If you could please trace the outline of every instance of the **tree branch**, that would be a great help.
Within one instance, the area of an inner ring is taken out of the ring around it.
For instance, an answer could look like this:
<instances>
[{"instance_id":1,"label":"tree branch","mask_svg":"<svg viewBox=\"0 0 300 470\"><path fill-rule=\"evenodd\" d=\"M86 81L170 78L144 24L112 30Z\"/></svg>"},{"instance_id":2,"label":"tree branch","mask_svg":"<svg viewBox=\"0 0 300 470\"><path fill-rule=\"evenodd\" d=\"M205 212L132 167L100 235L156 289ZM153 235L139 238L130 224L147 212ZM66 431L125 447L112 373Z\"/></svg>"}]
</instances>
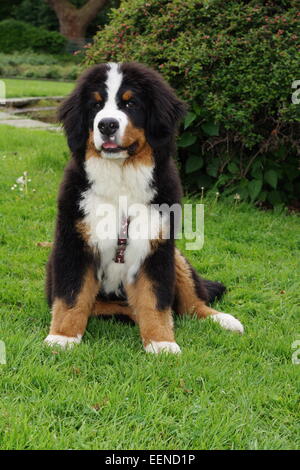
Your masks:
<instances>
[{"instance_id":1,"label":"tree branch","mask_svg":"<svg viewBox=\"0 0 300 470\"><path fill-rule=\"evenodd\" d=\"M69 0L45 0L57 14L58 18L64 16L69 13L80 18L82 23L87 25L94 19L98 12L98 11L102 9L107 2L107 0L90 0L79 9L74 6Z\"/></svg>"},{"instance_id":2,"label":"tree branch","mask_svg":"<svg viewBox=\"0 0 300 470\"><path fill-rule=\"evenodd\" d=\"M82 17L84 22L88 24L89 23L94 19L96 15L104 6L107 2L107 0L89 0L86 4L81 7L79 11L80 16Z\"/></svg>"},{"instance_id":3,"label":"tree branch","mask_svg":"<svg viewBox=\"0 0 300 470\"><path fill-rule=\"evenodd\" d=\"M60 24L60 33L62 34L70 40L81 44L85 35L87 27L91 21L95 18L98 12L103 8L107 1L108 0L88 0L81 8L77 8L68 0L45 0L55 12Z\"/></svg>"},{"instance_id":4,"label":"tree branch","mask_svg":"<svg viewBox=\"0 0 300 470\"><path fill-rule=\"evenodd\" d=\"M56 13L58 17L60 15L64 12L69 11L73 11L77 10L75 6L67 0L45 0Z\"/></svg>"}]
</instances>

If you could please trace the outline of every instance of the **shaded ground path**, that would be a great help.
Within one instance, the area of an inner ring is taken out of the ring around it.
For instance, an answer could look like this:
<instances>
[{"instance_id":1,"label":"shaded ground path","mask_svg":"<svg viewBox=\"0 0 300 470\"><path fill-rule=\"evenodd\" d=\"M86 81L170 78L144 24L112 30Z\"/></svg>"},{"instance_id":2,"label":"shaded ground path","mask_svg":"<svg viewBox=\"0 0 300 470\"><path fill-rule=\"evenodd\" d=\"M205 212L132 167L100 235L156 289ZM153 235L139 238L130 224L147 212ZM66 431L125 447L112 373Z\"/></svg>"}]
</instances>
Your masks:
<instances>
[{"instance_id":1,"label":"shaded ground path","mask_svg":"<svg viewBox=\"0 0 300 470\"><path fill-rule=\"evenodd\" d=\"M51 123L44 122L40 120L32 119L26 116L28 111L29 115L32 111L38 111L56 110L55 106L37 107L39 108L25 108L31 104L38 104L42 100L60 102L64 97L56 96L51 97L37 97L15 98L10 98L5 101L5 105L0 108L0 124L10 125L14 127L21 128L44 129L46 130L61 131L61 126ZM18 116L18 114L23 114L22 116Z\"/></svg>"}]
</instances>

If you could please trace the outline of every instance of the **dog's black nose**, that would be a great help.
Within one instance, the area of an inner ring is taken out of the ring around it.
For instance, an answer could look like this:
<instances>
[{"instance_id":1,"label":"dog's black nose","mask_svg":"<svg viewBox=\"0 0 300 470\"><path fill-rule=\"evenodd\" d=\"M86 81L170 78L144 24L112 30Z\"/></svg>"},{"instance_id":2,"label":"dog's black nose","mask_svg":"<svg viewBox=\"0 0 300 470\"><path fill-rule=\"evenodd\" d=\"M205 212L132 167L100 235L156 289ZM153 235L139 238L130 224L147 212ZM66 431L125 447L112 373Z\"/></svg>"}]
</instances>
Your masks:
<instances>
[{"instance_id":1,"label":"dog's black nose","mask_svg":"<svg viewBox=\"0 0 300 470\"><path fill-rule=\"evenodd\" d=\"M106 136L110 136L114 134L116 134L115 133L119 127L119 124L117 120L112 118L104 118L99 122L98 127L101 133L102 134Z\"/></svg>"}]
</instances>

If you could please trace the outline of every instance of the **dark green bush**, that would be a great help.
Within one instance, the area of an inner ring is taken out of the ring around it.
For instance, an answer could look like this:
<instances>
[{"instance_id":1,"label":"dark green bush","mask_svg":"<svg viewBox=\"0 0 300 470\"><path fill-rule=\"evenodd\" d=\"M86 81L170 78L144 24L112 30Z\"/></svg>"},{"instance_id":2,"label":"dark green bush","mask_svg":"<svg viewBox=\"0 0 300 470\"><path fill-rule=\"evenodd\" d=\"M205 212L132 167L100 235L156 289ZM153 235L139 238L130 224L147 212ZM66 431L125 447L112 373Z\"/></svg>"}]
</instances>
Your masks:
<instances>
[{"instance_id":1,"label":"dark green bush","mask_svg":"<svg viewBox=\"0 0 300 470\"><path fill-rule=\"evenodd\" d=\"M10 8L9 17L11 18L29 23L34 26L42 27L48 30L52 30L56 31L59 30L59 22L57 17L54 11L46 1L26 0L22 0L16 5Z\"/></svg>"},{"instance_id":2,"label":"dark green bush","mask_svg":"<svg viewBox=\"0 0 300 470\"><path fill-rule=\"evenodd\" d=\"M190 106L179 140L179 157L186 187L190 190L214 187L228 194L238 193L243 200L264 201L271 205L285 204L299 197L300 188L299 167L300 139L300 105L291 103L292 82L300 77L299 61L300 43L300 13L297 7L297 1L267 1L179 0L131 0L121 2L120 8L112 11L111 22L96 35L94 44L87 52L87 64L110 61L137 61L145 63L158 69Z\"/></svg>"},{"instance_id":3,"label":"dark green bush","mask_svg":"<svg viewBox=\"0 0 300 470\"><path fill-rule=\"evenodd\" d=\"M52 31L48 31L42 28L33 26L24 22L11 19L0 21L0 52L9 53L15 51L30 50L39 52L43 51L54 54L63 52L66 44L66 40L60 33Z\"/></svg>"}]
</instances>

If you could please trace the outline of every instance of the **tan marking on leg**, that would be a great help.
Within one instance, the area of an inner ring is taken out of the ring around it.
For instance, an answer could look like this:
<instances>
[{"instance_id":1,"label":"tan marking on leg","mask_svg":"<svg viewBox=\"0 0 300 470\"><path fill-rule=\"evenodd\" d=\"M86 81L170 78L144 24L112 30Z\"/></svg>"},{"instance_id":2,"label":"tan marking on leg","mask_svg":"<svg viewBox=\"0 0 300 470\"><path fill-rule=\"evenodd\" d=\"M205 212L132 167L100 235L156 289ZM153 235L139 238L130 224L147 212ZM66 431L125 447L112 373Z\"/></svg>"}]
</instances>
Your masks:
<instances>
[{"instance_id":1,"label":"tan marking on leg","mask_svg":"<svg viewBox=\"0 0 300 470\"><path fill-rule=\"evenodd\" d=\"M180 315L187 314L191 315L196 314L198 317L203 318L218 313L217 311L207 306L204 301L200 299L197 295L194 282L190 268L187 262L178 249L175 249L175 271L176 277L175 288L177 303L177 311Z\"/></svg>"},{"instance_id":2,"label":"tan marking on leg","mask_svg":"<svg viewBox=\"0 0 300 470\"><path fill-rule=\"evenodd\" d=\"M177 313L182 315L187 314L191 315L196 314L198 318L202 318L211 317L212 320L220 324L225 329L237 332L242 334L244 331L243 325L232 315L215 310L206 305L205 302L198 297L195 288L194 282L190 268L185 259L177 249L175 255L175 263L176 279L175 288L177 303Z\"/></svg>"},{"instance_id":3,"label":"tan marking on leg","mask_svg":"<svg viewBox=\"0 0 300 470\"><path fill-rule=\"evenodd\" d=\"M78 220L75 225L76 227L76 229L88 246L90 243L90 236L91 232L90 228L86 223L81 220Z\"/></svg>"},{"instance_id":4,"label":"tan marking on leg","mask_svg":"<svg viewBox=\"0 0 300 470\"><path fill-rule=\"evenodd\" d=\"M84 333L87 324L88 318L91 313L95 298L99 290L99 283L96 279L92 268L89 268L84 278L81 290L78 295L74 306L70 307L61 299L55 299L52 310L52 320L50 330L50 335L61 335L69 337L75 337Z\"/></svg>"},{"instance_id":5,"label":"tan marking on leg","mask_svg":"<svg viewBox=\"0 0 300 470\"><path fill-rule=\"evenodd\" d=\"M124 302L114 301L103 301L97 299L93 307L92 312L92 316L100 316L121 315L128 316L131 320L136 321L136 319L132 309L128 304Z\"/></svg>"},{"instance_id":6,"label":"tan marking on leg","mask_svg":"<svg viewBox=\"0 0 300 470\"><path fill-rule=\"evenodd\" d=\"M145 273L141 272L140 273L135 283L126 286L129 304L133 309L136 315L140 330L140 332L144 346L147 346L151 341L162 342L174 342L173 322L171 309L169 308L160 312L157 307L157 299L153 289L152 282L147 277Z\"/></svg>"}]
</instances>

